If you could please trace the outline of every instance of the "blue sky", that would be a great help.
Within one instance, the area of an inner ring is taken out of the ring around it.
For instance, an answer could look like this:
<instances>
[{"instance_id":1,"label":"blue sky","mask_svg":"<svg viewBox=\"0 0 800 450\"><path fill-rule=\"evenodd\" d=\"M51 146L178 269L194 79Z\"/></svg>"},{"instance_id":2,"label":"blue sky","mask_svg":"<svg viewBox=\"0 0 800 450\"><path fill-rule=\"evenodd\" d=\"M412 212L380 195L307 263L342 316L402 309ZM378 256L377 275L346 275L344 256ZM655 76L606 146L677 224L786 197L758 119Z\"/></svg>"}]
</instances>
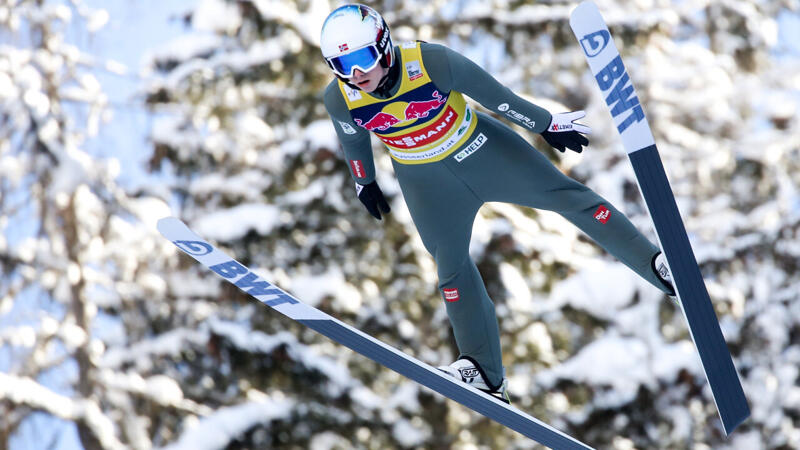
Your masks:
<instances>
[{"instance_id":1,"label":"blue sky","mask_svg":"<svg viewBox=\"0 0 800 450\"><path fill-rule=\"evenodd\" d=\"M84 49L97 57L122 63L128 70L128 74L123 76L99 70L96 75L108 97L113 114L113 120L101 127L99 137L87 143L87 150L99 157L117 157L123 168L119 182L124 186L130 188L144 184L148 176L144 169L144 165L150 155L152 147L147 138L150 121L143 107L143 80L139 73L143 61L148 53L185 32L185 27L181 19L182 14L196 5L196 1L186 0L159 1L155 0L136 1L124 0L88 0L88 4L94 8L103 8L109 12L110 18L106 26L85 43Z\"/></svg>"}]
</instances>

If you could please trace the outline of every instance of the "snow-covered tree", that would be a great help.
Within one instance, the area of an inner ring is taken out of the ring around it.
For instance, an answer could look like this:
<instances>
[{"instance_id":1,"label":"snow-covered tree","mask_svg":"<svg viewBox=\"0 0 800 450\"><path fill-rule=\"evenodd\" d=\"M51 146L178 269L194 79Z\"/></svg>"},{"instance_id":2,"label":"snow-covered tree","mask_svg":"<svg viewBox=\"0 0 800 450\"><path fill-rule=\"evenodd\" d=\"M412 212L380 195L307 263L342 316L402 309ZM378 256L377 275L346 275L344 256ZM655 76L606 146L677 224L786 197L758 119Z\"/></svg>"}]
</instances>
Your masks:
<instances>
[{"instance_id":1,"label":"snow-covered tree","mask_svg":"<svg viewBox=\"0 0 800 450\"><path fill-rule=\"evenodd\" d=\"M142 376L112 362L116 349L151 333L161 317L170 312L163 307L168 297L163 280L155 275L161 259L151 260L165 245L153 233L154 218L169 213L164 200L126 193L115 181L122 168L116 158L95 158L85 147L103 125L110 111L107 97L95 74L115 65L95 58L79 48L78 42L102 27L109 17L105 11L92 9L81 2L22 1L0 3L0 208L0 416L0 447L55 447L64 434L73 433L84 448L149 448L152 442L149 419L138 414L144 408L193 409L182 402L181 389L173 379L162 376Z\"/></svg>"}]
</instances>

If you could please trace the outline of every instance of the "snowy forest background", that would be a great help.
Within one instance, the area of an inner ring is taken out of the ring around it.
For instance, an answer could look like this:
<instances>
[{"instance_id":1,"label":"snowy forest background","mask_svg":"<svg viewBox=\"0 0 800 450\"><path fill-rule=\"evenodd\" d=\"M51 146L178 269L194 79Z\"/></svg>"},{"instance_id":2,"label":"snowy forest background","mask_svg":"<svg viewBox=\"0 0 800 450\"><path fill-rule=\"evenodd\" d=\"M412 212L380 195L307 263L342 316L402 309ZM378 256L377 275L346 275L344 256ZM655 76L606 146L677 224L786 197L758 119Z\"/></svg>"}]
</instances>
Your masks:
<instances>
[{"instance_id":1,"label":"snowy forest background","mask_svg":"<svg viewBox=\"0 0 800 450\"><path fill-rule=\"evenodd\" d=\"M412 224L385 154L375 142L378 178L394 209L384 222L376 222L359 204L319 92L332 77L318 53L320 23L337 2L264 0L138 1L2 0L0 10L0 449L410 448L539 448L536 444L258 305L177 251L154 230L157 219L173 214L270 280L330 314L431 364L448 364L458 355L436 286L435 269ZM596 247L558 215L489 203L477 218L471 250L497 306L514 405L600 449L787 449L800 447L800 120L800 6L796 0L643 0L618 2L598 0L645 107L713 301L752 407L752 417L726 440L681 312L666 298ZM650 236L654 236L621 144L567 21L573 1L386 0L366 2L385 14L396 42L417 38L442 43L466 54L515 91L554 111L585 109L594 133L584 154L553 152L540 138L515 127L565 171L607 197Z\"/></svg>"}]
</instances>

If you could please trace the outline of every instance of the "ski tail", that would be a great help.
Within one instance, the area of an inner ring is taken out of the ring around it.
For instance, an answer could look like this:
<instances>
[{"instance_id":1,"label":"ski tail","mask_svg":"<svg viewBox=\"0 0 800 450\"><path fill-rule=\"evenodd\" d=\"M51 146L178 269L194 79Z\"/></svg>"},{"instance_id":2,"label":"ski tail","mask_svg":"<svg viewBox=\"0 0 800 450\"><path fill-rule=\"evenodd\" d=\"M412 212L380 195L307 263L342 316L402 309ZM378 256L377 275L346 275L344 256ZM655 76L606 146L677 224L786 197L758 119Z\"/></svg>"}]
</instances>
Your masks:
<instances>
[{"instance_id":1,"label":"ski tail","mask_svg":"<svg viewBox=\"0 0 800 450\"><path fill-rule=\"evenodd\" d=\"M710 298L705 286L676 203L667 181L664 169L656 148L652 146L629 155L642 192L662 206L650 212L654 222L660 224L657 234L668 262L677 294L689 326L690 333L700 356L705 373L726 434L728 435L750 415L749 407Z\"/></svg>"},{"instance_id":2,"label":"ski tail","mask_svg":"<svg viewBox=\"0 0 800 450\"><path fill-rule=\"evenodd\" d=\"M177 218L168 217L160 220L157 226L160 233L184 252L227 281L233 284L262 303L292 319L400 374L542 444L555 449L586 450L591 447L492 396L473 388L428 365L305 303L255 274L251 269L240 263L201 238Z\"/></svg>"},{"instance_id":3,"label":"ski tail","mask_svg":"<svg viewBox=\"0 0 800 450\"><path fill-rule=\"evenodd\" d=\"M654 225L655 231L672 276L677 295L689 327L690 333L697 349L726 433L729 434L751 414L748 404L691 246L672 191L641 104L609 30L596 5L590 1L584 1L573 10L569 22L583 51L591 71L603 95L630 160L642 194Z\"/></svg>"}]
</instances>

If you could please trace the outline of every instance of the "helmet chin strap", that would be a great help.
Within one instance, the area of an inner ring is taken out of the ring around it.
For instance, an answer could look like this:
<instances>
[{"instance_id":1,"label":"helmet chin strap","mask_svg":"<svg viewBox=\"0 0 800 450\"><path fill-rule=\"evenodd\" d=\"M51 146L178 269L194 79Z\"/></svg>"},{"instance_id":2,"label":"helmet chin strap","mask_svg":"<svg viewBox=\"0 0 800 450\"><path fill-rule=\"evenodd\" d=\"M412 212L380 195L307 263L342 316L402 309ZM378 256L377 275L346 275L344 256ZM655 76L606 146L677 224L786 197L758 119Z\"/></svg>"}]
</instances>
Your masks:
<instances>
[{"instance_id":1,"label":"helmet chin strap","mask_svg":"<svg viewBox=\"0 0 800 450\"><path fill-rule=\"evenodd\" d=\"M400 72L399 68L399 64L395 62L389 69L386 75L383 76L374 92L375 93L382 97L389 97L391 89L393 88L397 81L399 77Z\"/></svg>"}]
</instances>

